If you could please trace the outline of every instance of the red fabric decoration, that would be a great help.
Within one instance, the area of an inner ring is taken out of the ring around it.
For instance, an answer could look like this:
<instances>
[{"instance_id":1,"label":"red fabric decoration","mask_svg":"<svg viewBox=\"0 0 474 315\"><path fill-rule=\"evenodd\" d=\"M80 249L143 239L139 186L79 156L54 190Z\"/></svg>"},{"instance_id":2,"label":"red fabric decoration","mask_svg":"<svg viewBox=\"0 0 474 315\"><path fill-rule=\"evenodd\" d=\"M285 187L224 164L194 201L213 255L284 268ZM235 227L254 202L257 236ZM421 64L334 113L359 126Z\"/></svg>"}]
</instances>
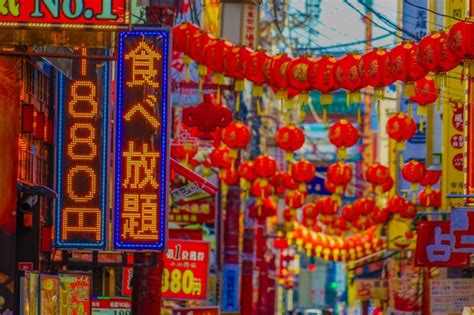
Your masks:
<instances>
[{"instance_id":1,"label":"red fabric decoration","mask_svg":"<svg viewBox=\"0 0 474 315\"><path fill-rule=\"evenodd\" d=\"M204 64L205 60L205 48L210 41L214 42L218 40L216 37L209 33L201 30L201 31L194 33L192 36L191 44L188 49L189 53L189 57L195 61L199 64Z\"/></svg>"},{"instance_id":2,"label":"red fabric decoration","mask_svg":"<svg viewBox=\"0 0 474 315\"><path fill-rule=\"evenodd\" d=\"M289 208L285 208L283 212L283 218L286 223L290 223L296 219L294 213L293 209Z\"/></svg>"},{"instance_id":3,"label":"red fabric decoration","mask_svg":"<svg viewBox=\"0 0 474 315\"><path fill-rule=\"evenodd\" d=\"M435 32L425 37L419 42L420 58L421 65L427 70L434 73L445 73L453 69L460 64L460 59L450 51L448 44L448 36L444 30L440 32Z\"/></svg>"},{"instance_id":4,"label":"red fabric decoration","mask_svg":"<svg viewBox=\"0 0 474 315\"><path fill-rule=\"evenodd\" d=\"M295 181L291 174L287 172L284 172L283 175L283 183L285 187L289 190L291 190L298 189L299 185L299 183Z\"/></svg>"},{"instance_id":5,"label":"red fabric decoration","mask_svg":"<svg viewBox=\"0 0 474 315\"><path fill-rule=\"evenodd\" d=\"M394 185L394 181L393 181L392 177L388 177L386 181L381 185L382 188L381 192L384 193L388 192L392 189ZM373 185L375 186L373 187L376 192L377 189L377 185Z\"/></svg>"},{"instance_id":6,"label":"red fabric decoration","mask_svg":"<svg viewBox=\"0 0 474 315\"><path fill-rule=\"evenodd\" d=\"M336 193L337 185L332 182L327 179L329 178L326 178L324 183L325 187L326 190L332 194L334 194ZM344 189L347 187L343 187Z\"/></svg>"},{"instance_id":7,"label":"red fabric decoration","mask_svg":"<svg viewBox=\"0 0 474 315\"><path fill-rule=\"evenodd\" d=\"M276 163L275 159L265 154L257 157L254 161L254 169L257 175L258 176L264 178L268 178L274 175L277 169L276 168Z\"/></svg>"},{"instance_id":8,"label":"red fabric decoration","mask_svg":"<svg viewBox=\"0 0 474 315\"><path fill-rule=\"evenodd\" d=\"M247 146L250 141L251 135L249 128L244 124L238 121L234 121L227 126L222 130L221 137L222 141L228 146L233 149L243 149Z\"/></svg>"},{"instance_id":9,"label":"red fabric decoration","mask_svg":"<svg viewBox=\"0 0 474 315\"><path fill-rule=\"evenodd\" d=\"M218 128L224 128L232 122L232 112L228 109L214 103L210 95L205 94L203 102L198 105L184 108L182 115L183 123L188 127L196 127L199 132L209 135Z\"/></svg>"},{"instance_id":10,"label":"red fabric decoration","mask_svg":"<svg viewBox=\"0 0 474 315\"><path fill-rule=\"evenodd\" d=\"M223 73L225 69L225 65L224 63L226 55L228 50L231 50L234 46L229 42L221 39L217 39L211 38L204 49L204 64L210 69L215 72L219 74ZM218 84L222 84L221 78L216 78Z\"/></svg>"},{"instance_id":11,"label":"red fabric decoration","mask_svg":"<svg viewBox=\"0 0 474 315\"><path fill-rule=\"evenodd\" d=\"M315 205L319 213L321 213L325 215L333 215L337 212L338 206L338 201L330 197L324 197L317 200Z\"/></svg>"},{"instance_id":12,"label":"red fabric decoration","mask_svg":"<svg viewBox=\"0 0 474 315\"><path fill-rule=\"evenodd\" d=\"M226 50L224 62L224 71L225 75L236 80L244 80L246 75L246 71L245 66L247 63L250 56L251 50L244 46L235 46Z\"/></svg>"}]
</instances>

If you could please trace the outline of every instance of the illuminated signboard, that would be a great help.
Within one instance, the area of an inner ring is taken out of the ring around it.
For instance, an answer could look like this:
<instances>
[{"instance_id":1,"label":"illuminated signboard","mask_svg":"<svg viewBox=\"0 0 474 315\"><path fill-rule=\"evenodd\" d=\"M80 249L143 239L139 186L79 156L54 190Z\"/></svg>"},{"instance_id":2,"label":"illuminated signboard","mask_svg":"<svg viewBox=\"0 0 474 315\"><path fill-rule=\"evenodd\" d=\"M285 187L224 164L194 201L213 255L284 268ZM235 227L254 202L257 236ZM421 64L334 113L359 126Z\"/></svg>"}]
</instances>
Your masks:
<instances>
[{"instance_id":1,"label":"illuminated signboard","mask_svg":"<svg viewBox=\"0 0 474 315\"><path fill-rule=\"evenodd\" d=\"M101 30L118 28L119 26L128 24L127 4L126 0L23 0L19 1L11 0L0 1L0 26L6 26L49 27L56 26L66 28L96 28Z\"/></svg>"},{"instance_id":2,"label":"illuminated signboard","mask_svg":"<svg viewBox=\"0 0 474 315\"><path fill-rule=\"evenodd\" d=\"M167 218L169 147L169 71L170 39L168 30L158 30L156 31L138 31L121 33L119 40L116 139L116 150L115 219L114 240L115 248L125 250L164 250Z\"/></svg>"},{"instance_id":3,"label":"illuminated signboard","mask_svg":"<svg viewBox=\"0 0 474 315\"><path fill-rule=\"evenodd\" d=\"M107 62L82 59L76 59L73 63L73 81L61 76L59 80L58 138L57 185L58 195L56 212L56 244L58 248L91 248L100 249L105 247L106 192L107 122L108 68ZM81 49L83 55L92 51Z\"/></svg>"}]
</instances>

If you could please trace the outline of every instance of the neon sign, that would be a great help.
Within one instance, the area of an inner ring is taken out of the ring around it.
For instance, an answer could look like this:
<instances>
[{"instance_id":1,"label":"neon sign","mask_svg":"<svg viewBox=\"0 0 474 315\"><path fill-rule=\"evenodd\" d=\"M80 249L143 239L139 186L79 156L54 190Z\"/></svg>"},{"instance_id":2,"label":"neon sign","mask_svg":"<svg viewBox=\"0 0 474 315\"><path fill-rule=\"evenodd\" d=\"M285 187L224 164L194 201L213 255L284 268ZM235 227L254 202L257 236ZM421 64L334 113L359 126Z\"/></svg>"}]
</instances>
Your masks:
<instances>
[{"instance_id":1,"label":"neon sign","mask_svg":"<svg viewBox=\"0 0 474 315\"><path fill-rule=\"evenodd\" d=\"M116 128L116 193L114 241L115 249L136 250L144 249L151 250L164 250L167 219L169 152L169 95L168 91L170 66L169 59L170 50L169 33L166 29L156 31L121 32L119 40L117 109Z\"/></svg>"},{"instance_id":2,"label":"neon sign","mask_svg":"<svg viewBox=\"0 0 474 315\"><path fill-rule=\"evenodd\" d=\"M20 1L16 0L0 0L0 25L5 26L19 26L50 27L55 25L59 27L91 27L100 26L99 29L112 29L128 23L128 14L126 10L127 0L24 0Z\"/></svg>"},{"instance_id":3,"label":"neon sign","mask_svg":"<svg viewBox=\"0 0 474 315\"><path fill-rule=\"evenodd\" d=\"M105 247L106 190L107 124L108 68L107 62L82 59L73 61L73 80L71 81L61 76L59 80L59 97L57 182L58 192L56 211L56 244L58 248L88 248L101 249ZM83 47L80 52L85 55L87 50Z\"/></svg>"}]
</instances>

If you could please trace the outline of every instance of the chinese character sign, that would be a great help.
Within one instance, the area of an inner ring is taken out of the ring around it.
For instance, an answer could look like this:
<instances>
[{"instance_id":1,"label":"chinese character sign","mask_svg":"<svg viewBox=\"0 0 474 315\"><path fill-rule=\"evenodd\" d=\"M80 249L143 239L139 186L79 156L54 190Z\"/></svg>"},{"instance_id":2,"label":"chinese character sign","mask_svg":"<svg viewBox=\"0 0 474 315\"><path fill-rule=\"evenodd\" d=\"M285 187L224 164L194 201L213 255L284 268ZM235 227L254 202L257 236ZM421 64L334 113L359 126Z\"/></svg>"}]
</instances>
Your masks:
<instances>
[{"instance_id":1,"label":"chinese character sign","mask_svg":"<svg viewBox=\"0 0 474 315\"><path fill-rule=\"evenodd\" d=\"M101 249L105 247L106 185L107 149L107 109L108 87L108 63L103 61L95 61L84 59L74 59L72 70L73 80L60 76L59 82L60 86L58 128L57 190L59 195L57 200L56 215L56 247L61 248L70 248L74 249L85 248ZM92 52L82 47L78 53L85 55Z\"/></svg>"},{"instance_id":2,"label":"chinese character sign","mask_svg":"<svg viewBox=\"0 0 474 315\"><path fill-rule=\"evenodd\" d=\"M115 234L114 238L115 248L133 250L143 249L152 250L164 250L167 218L169 143L169 59L170 39L168 30L125 32L120 34L119 43L116 137L117 141L116 150Z\"/></svg>"},{"instance_id":3,"label":"chinese character sign","mask_svg":"<svg viewBox=\"0 0 474 315\"><path fill-rule=\"evenodd\" d=\"M474 209L470 208L454 208L451 213L451 230L452 248L453 252L474 253Z\"/></svg>"},{"instance_id":4,"label":"chinese character sign","mask_svg":"<svg viewBox=\"0 0 474 315\"><path fill-rule=\"evenodd\" d=\"M208 242L181 240L170 240L168 243L168 249L164 261L164 265L162 279L162 297L166 299L199 300L203 300L207 299L207 287L209 268L209 263L210 247Z\"/></svg>"},{"instance_id":5,"label":"chinese character sign","mask_svg":"<svg viewBox=\"0 0 474 315\"><path fill-rule=\"evenodd\" d=\"M74 274L59 274L60 290L60 306L59 315L91 315L91 278L90 274Z\"/></svg>"},{"instance_id":6,"label":"chinese character sign","mask_svg":"<svg viewBox=\"0 0 474 315\"><path fill-rule=\"evenodd\" d=\"M418 233L415 255L415 266L432 267L469 267L470 263L470 258L469 254L459 253L452 252L451 246L450 221L421 221L418 225Z\"/></svg>"},{"instance_id":7,"label":"chinese character sign","mask_svg":"<svg viewBox=\"0 0 474 315\"><path fill-rule=\"evenodd\" d=\"M40 307L42 315L57 315L59 312L59 277L51 275L46 275L40 274Z\"/></svg>"}]
</instances>

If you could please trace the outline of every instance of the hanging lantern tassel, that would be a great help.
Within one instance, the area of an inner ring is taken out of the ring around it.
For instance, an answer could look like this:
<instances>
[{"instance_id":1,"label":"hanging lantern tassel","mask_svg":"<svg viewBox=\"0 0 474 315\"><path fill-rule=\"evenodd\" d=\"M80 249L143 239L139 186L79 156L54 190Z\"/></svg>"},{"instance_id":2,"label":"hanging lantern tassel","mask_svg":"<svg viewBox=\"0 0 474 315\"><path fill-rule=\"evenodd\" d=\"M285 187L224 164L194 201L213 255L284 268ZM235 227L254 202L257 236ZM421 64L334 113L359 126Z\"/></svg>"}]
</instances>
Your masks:
<instances>
[{"instance_id":1,"label":"hanging lantern tassel","mask_svg":"<svg viewBox=\"0 0 474 315\"><path fill-rule=\"evenodd\" d=\"M339 147L337 153L337 157L341 160L342 160L346 159L347 155L347 149L344 147Z\"/></svg>"},{"instance_id":2,"label":"hanging lantern tassel","mask_svg":"<svg viewBox=\"0 0 474 315\"><path fill-rule=\"evenodd\" d=\"M186 83L189 82L190 73L189 72L189 65L192 61L192 60L189 56L185 55L183 55L183 62L185 66L185 81Z\"/></svg>"},{"instance_id":3,"label":"hanging lantern tassel","mask_svg":"<svg viewBox=\"0 0 474 315\"><path fill-rule=\"evenodd\" d=\"M252 89L252 96L256 98L257 114L260 115L262 114L261 101L261 99L260 99L263 95L263 86L259 85L253 84Z\"/></svg>"},{"instance_id":4,"label":"hanging lantern tassel","mask_svg":"<svg viewBox=\"0 0 474 315\"><path fill-rule=\"evenodd\" d=\"M412 118L412 112L413 106L411 101L409 101L408 104L407 116L410 118Z\"/></svg>"},{"instance_id":5,"label":"hanging lantern tassel","mask_svg":"<svg viewBox=\"0 0 474 315\"><path fill-rule=\"evenodd\" d=\"M428 107L419 105L417 109L417 113L420 117L420 121L419 130L421 134L424 130L424 117L427 116L427 108ZM426 105L428 106L432 105L430 104L431 105Z\"/></svg>"},{"instance_id":6,"label":"hanging lantern tassel","mask_svg":"<svg viewBox=\"0 0 474 315\"><path fill-rule=\"evenodd\" d=\"M361 104L357 104L357 122L359 125L362 124L361 110L360 105Z\"/></svg>"},{"instance_id":7,"label":"hanging lantern tassel","mask_svg":"<svg viewBox=\"0 0 474 315\"><path fill-rule=\"evenodd\" d=\"M441 100L443 91L442 88L439 88L438 93L439 93L437 101L437 111L439 112L441 109Z\"/></svg>"},{"instance_id":8,"label":"hanging lantern tassel","mask_svg":"<svg viewBox=\"0 0 474 315\"><path fill-rule=\"evenodd\" d=\"M203 83L204 79L208 72L207 70L207 66L199 64L197 68L198 73L200 77L199 84L199 91L202 96L202 91Z\"/></svg>"},{"instance_id":9,"label":"hanging lantern tassel","mask_svg":"<svg viewBox=\"0 0 474 315\"><path fill-rule=\"evenodd\" d=\"M245 88L245 80L235 80L234 86L234 90L236 93L236 111L239 112L240 112L240 96L241 92L243 92Z\"/></svg>"},{"instance_id":10,"label":"hanging lantern tassel","mask_svg":"<svg viewBox=\"0 0 474 315\"><path fill-rule=\"evenodd\" d=\"M322 119L324 124L327 125L328 123L327 112L326 105L322 105L323 109L323 117Z\"/></svg>"},{"instance_id":11,"label":"hanging lantern tassel","mask_svg":"<svg viewBox=\"0 0 474 315\"><path fill-rule=\"evenodd\" d=\"M403 154L400 152L399 159L399 165L400 169L403 168L404 164Z\"/></svg>"},{"instance_id":12,"label":"hanging lantern tassel","mask_svg":"<svg viewBox=\"0 0 474 315\"><path fill-rule=\"evenodd\" d=\"M221 104L221 85L225 84L224 83L224 74L222 73L216 73L215 75L215 79L217 86L218 84L217 93L217 104Z\"/></svg>"},{"instance_id":13,"label":"hanging lantern tassel","mask_svg":"<svg viewBox=\"0 0 474 315\"><path fill-rule=\"evenodd\" d=\"M415 94L415 87L414 82L406 82L404 86L404 92L405 96L410 97L414 96Z\"/></svg>"},{"instance_id":14,"label":"hanging lantern tassel","mask_svg":"<svg viewBox=\"0 0 474 315\"><path fill-rule=\"evenodd\" d=\"M377 120L379 124L381 120L380 102L380 99L379 101L378 99L376 107L377 111Z\"/></svg>"}]
</instances>

